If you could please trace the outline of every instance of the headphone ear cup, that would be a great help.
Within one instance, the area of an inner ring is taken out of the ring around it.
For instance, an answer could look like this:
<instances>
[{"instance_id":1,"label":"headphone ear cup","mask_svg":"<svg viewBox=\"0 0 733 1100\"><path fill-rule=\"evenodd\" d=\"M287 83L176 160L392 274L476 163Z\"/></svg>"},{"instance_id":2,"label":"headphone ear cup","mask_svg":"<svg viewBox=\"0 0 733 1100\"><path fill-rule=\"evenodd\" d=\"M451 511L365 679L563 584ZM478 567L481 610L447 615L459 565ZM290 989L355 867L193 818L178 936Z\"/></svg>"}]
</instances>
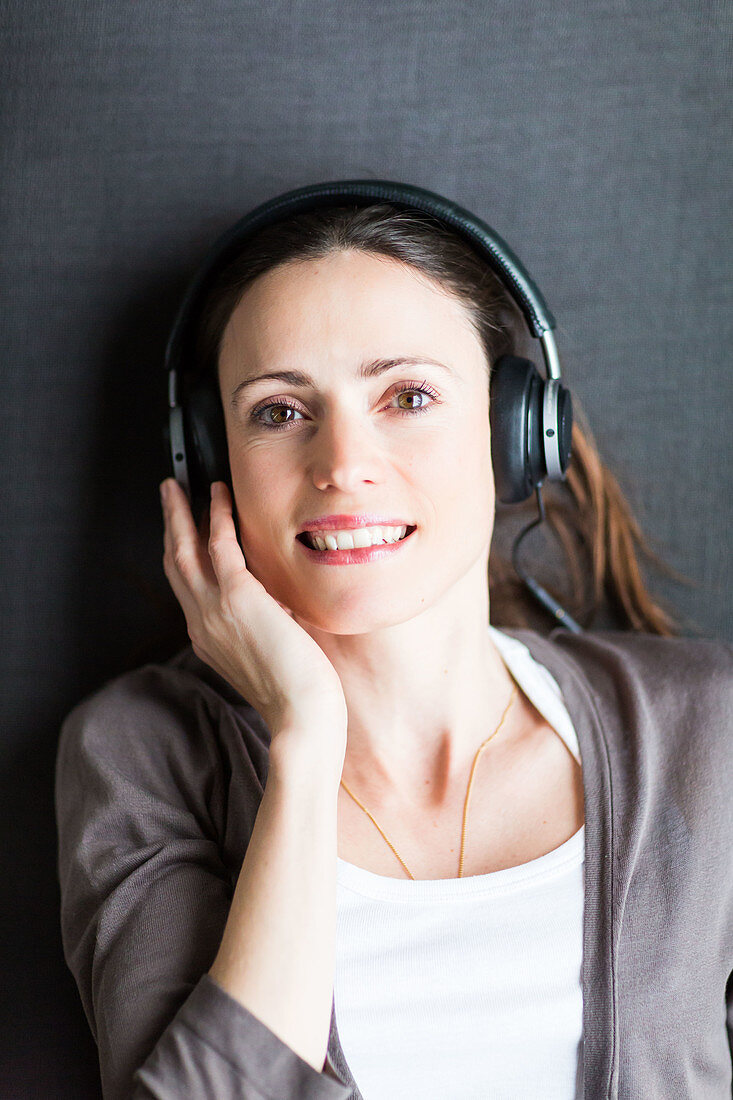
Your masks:
<instances>
[{"instance_id":1,"label":"headphone ear cup","mask_svg":"<svg viewBox=\"0 0 733 1100\"><path fill-rule=\"evenodd\" d=\"M572 399L570 391L561 384L558 388L558 409L557 413L559 460L564 475L569 465L572 453L572 434L573 420Z\"/></svg>"},{"instance_id":2,"label":"headphone ear cup","mask_svg":"<svg viewBox=\"0 0 733 1100\"><path fill-rule=\"evenodd\" d=\"M541 436L543 379L535 365L525 358L508 355L500 358L492 367L490 385L490 419L492 462L497 498L504 503L518 503L528 498L546 474Z\"/></svg>"},{"instance_id":3,"label":"headphone ear cup","mask_svg":"<svg viewBox=\"0 0 733 1100\"><path fill-rule=\"evenodd\" d=\"M192 386L183 403L184 413L184 426L193 511L196 516L209 504L211 482L219 480L224 481L232 492L231 479L224 416L216 380L206 374Z\"/></svg>"}]
</instances>

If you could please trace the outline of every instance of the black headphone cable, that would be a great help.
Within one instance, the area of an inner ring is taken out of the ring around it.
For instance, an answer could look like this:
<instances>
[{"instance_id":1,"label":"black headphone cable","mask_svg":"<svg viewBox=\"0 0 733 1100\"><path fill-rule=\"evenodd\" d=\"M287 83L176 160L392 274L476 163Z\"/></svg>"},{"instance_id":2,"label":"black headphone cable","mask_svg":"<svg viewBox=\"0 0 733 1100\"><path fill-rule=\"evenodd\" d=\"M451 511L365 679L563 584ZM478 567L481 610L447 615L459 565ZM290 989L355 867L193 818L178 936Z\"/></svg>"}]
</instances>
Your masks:
<instances>
[{"instance_id":1,"label":"black headphone cable","mask_svg":"<svg viewBox=\"0 0 733 1100\"><path fill-rule=\"evenodd\" d=\"M511 555L512 563L516 573L533 596L556 621L558 625L562 626L575 633L582 633L583 629L555 599L533 578L529 576L519 564L518 555L519 544L529 531L544 522L546 518L544 504L541 493L541 485L537 485L536 489L539 512L539 516L520 531L513 542Z\"/></svg>"}]
</instances>

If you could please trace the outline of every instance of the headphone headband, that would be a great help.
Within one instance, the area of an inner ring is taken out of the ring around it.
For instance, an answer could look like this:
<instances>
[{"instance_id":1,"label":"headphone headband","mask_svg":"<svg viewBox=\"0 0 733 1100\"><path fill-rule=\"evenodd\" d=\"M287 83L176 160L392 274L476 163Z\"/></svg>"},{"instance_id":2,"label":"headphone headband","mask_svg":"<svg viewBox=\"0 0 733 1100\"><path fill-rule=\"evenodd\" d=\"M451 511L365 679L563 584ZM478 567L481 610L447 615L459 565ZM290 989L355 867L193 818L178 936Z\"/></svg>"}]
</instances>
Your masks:
<instances>
[{"instance_id":1,"label":"headphone headband","mask_svg":"<svg viewBox=\"0 0 733 1100\"><path fill-rule=\"evenodd\" d=\"M540 340L548 378L560 378L559 360L552 331L556 323L540 291L518 258L503 239L486 223L459 205L433 192L406 184L384 180L346 180L315 184L296 189L267 201L246 214L214 243L186 292L172 329L165 353L165 370L176 370L183 363L183 349L190 345L189 337L196 320L197 308L218 273L237 252L245 240L264 227L296 214L338 204L340 200L362 206L384 201L401 208L416 209L434 216L448 226L472 246L495 273L521 310L532 335ZM171 389L177 389L177 379L171 377Z\"/></svg>"}]
</instances>

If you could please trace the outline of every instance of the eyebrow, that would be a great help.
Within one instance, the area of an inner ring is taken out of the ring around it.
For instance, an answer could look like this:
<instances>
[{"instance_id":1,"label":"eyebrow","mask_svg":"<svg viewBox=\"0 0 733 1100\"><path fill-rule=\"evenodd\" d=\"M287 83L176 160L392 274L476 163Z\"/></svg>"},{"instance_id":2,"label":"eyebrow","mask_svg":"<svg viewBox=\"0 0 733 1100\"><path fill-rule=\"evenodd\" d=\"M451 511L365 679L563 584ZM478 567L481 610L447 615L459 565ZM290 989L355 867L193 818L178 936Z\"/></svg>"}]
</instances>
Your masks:
<instances>
[{"instance_id":1,"label":"eyebrow","mask_svg":"<svg viewBox=\"0 0 733 1100\"><path fill-rule=\"evenodd\" d=\"M401 356L392 358L380 359L363 362L357 372L357 377L364 378L372 378L380 375L393 368L398 366L428 364L439 367L451 373L451 368L446 365L427 356ZM252 378L245 379L238 384L231 395L231 406L236 406L242 393L249 387L264 380L277 380L291 386L302 387L315 387L315 382L308 374L301 371L291 370L285 370L266 373Z\"/></svg>"}]
</instances>

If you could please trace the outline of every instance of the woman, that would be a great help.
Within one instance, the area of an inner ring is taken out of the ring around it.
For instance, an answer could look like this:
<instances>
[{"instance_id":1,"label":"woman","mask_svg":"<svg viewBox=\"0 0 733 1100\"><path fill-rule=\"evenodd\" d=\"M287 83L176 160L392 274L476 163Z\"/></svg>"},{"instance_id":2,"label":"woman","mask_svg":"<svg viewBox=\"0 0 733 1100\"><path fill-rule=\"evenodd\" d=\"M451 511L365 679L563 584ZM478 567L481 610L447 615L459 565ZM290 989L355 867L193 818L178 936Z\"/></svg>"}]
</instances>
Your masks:
<instances>
[{"instance_id":1,"label":"woman","mask_svg":"<svg viewBox=\"0 0 733 1100\"><path fill-rule=\"evenodd\" d=\"M541 632L515 627L520 604L501 570L486 584L496 505L490 424L490 371L518 338L507 293L457 236L419 213L377 204L330 206L268 226L239 249L208 290L193 349L201 373L216 378L226 434L228 474L212 483L210 512L199 524L175 478L162 482L166 575L185 615L192 648L107 683L67 717L60 740L56 788L64 944L99 1051L105 1097L493 1097L722 1097L730 1094L731 842L729 725L732 649L722 643L681 638L644 591L632 549L640 537L621 498L601 525L588 486L602 484L601 506L613 498L614 484L585 435L574 429L576 476L569 479L577 534L594 528L595 589L585 619L605 586L632 631ZM573 548L567 499L556 498L553 516L566 547Z\"/></svg>"}]
</instances>

